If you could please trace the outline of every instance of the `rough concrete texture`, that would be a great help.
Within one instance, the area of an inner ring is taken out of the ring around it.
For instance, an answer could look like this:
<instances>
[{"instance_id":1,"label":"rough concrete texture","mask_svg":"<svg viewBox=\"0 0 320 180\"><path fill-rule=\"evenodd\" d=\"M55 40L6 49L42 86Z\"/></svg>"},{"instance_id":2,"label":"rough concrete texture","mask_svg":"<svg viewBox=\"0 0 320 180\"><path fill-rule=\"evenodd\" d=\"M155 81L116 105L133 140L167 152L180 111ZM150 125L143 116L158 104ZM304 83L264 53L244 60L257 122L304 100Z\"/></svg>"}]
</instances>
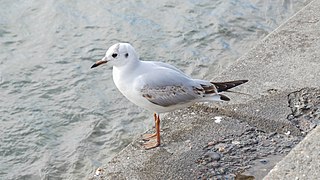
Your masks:
<instances>
[{"instance_id":1,"label":"rough concrete texture","mask_svg":"<svg viewBox=\"0 0 320 180\"><path fill-rule=\"evenodd\" d=\"M288 98L289 100L289 106L291 109L292 113L287 117L289 121L296 125L302 132L302 133L306 133L310 131L315 127L320 124L320 89L312 88L313 89L308 88L304 88L304 89L289 94Z\"/></svg>"},{"instance_id":2,"label":"rough concrete texture","mask_svg":"<svg viewBox=\"0 0 320 180\"><path fill-rule=\"evenodd\" d=\"M144 142L140 141L141 137L131 144L108 164L107 175L109 179L189 179L226 178L235 178L238 172L242 172L254 165L250 162L257 160L261 168L265 164L273 164L279 160L278 158L288 153L302 138L273 132L267 132L262 128L256 128L246 123L228 116L221 114L219 108L211 108L198 105L186 109L173 112L167 115L163 123L162 134L163 140L162 145L158 148L146 151L141 145ZM267 172L260 172L252 175L256 176L261 174L266 175ZM277 161L273 161L276 157Z\"/></svg>"},{"instance_id":3,"label":"rough concrete texture","mask_svg":"<svg viewBox=\"0 0 320 180\"><path fill-rule=\"evenodd\" d=\"M141 146L140 136L122 151L110 162L103 169L105 173L93 178L100 179L226 179L261 179L303 138L305 134L316 126L319 121L319 98L318 93L320 85L320 1L313 1L273 32L243 57L215 79L220 81L238 79L249 79L248 83L238 87L234 90L250 94L249 96L233 93L227 94L233 99L229 103L196 105L189 108L176 111L165 115L162 122L162 145L154 149L144 150ZM268 179L291 179L295 177L302 179L319 179L319 156L320 148L318 139L320 135L319 128L315 129L268 175ZM311 97L306 99L303 92L303 87Z\"/></svg>"},{"instance_id":4,"label":"rough concrete texture","mask_svg":"<svg viewBox=\"0 0 320 180\"><path fill-rule=\"evenodd\" d=\"M267 180L273 180L284 179L300 179L298 180L307 179L320 179L320 140L319 142L320 134L320 125L311 132L306 136L304 140L295 147L280 163L278 163L264 179Z\"/></svg>"},{"instance_id":5,"label":"rough concrete texture","mask_svg":"<svg viewBox=\"0 0 320 180\"><path fill-rule=\"evenodd\" d=\"M247 122L251 125L265 130L266 131L271 132L286 133L290 132L291 135L301 135L300 130L291 122L287 120L287 116L291 113L291 109L288 106L288 100L287 96L290 92L285 91L283 92L273 92L268 95L262 96L259 98L249 101L245 103L230 105L224 105L223 108L227 114Z\"/></svg>"}]
</instances>

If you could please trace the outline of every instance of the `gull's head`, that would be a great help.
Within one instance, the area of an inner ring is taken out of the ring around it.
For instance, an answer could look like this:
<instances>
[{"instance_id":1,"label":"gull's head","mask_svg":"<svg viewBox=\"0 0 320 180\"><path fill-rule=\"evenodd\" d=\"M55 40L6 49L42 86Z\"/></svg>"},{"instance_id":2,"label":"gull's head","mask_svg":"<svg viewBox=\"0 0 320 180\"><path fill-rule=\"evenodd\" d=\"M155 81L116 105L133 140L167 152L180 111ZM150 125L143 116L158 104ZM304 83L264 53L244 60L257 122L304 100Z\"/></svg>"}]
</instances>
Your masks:
<instances>
[{"instance_id":1,"label":"gull's head","mask_svg":"<svg viewBox=\"0 0 320 180\"><path fill-rule=\"evenodd\" d=\"M93 64L91 68L93 68L105 63L109 63L113 66L122 66L129 63L129 62L136 61L138 58L138 56L136 52L132 46L128 43L118 43L113 45L106 51L105 57Z\"/></svg>"}]
</instances>

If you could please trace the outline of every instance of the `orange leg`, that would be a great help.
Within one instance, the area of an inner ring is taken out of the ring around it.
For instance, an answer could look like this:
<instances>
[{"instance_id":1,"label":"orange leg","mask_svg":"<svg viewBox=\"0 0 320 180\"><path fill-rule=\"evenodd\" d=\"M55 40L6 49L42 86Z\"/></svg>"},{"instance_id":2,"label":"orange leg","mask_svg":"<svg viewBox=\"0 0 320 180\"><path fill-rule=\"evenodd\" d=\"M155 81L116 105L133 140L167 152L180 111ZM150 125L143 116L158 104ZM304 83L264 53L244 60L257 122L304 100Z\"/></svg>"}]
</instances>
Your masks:
<instances>
[{"instance_id":1,"label":"orange leg","mask_svg":"<svg viewBox=\"0 0 320 180\"><path fill-rule=\"evenodd\" d=\"M158 116L155 112L154 114L155 120L155 125L156 133L151 135L153 136L151 137L155 137L156 138L151 138L153 139L143 144L144 148L147 149L151 149L156 147L160 145L160 119L159 114Z\"/></svg>"},{"instance_id":2,"label":"orange leg","mask_svg":"<svg viewBox=\"0 0 320 180\"><path fill-rule=\"evenodd\" d=\"M148 134L144 134L142 138L143 140L148 141L152 139L156 139L155 138L157 134L156 133L150 134L146 133ZM154 113L154 120L156 126L157 119L157 115L158 114Z\"/></svg>"}]
</instances>

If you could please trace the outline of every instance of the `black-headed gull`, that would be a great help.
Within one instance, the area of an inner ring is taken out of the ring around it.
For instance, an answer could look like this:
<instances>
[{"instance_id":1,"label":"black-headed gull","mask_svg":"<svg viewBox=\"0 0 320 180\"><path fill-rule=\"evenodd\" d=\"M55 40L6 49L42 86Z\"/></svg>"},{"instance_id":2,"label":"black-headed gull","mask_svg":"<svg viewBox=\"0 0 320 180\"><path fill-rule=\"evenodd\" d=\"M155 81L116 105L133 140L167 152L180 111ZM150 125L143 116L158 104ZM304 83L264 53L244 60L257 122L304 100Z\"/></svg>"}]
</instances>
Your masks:
<instances>
[{"instance_id":1,"label":"black-headed gull","mask_svg":"<svg viewBox=\"0 0 320 180\"><path fill-rule=\"evenodd\" d=\"M144 134L143 139L147 141L144 145L145 149L150 149L160 145L160 120L159 113L167 112L186 107L191 105L196 102L219 101L227 101L231 100L226 96L219 93L244 83L249 80L241 80L226 82L212 82L204 80L193 79L185 74L180 70L173 66L162 62L150 61L141 61L134 48L129 43L118 43L113 45L108 49L104 58L92 65L91 69L107 62L113 66L113 79L115 84L121 93L130 101L139 106L154 112L155 127L156 131L154 134Z\"/></svg>"}]
</instances>

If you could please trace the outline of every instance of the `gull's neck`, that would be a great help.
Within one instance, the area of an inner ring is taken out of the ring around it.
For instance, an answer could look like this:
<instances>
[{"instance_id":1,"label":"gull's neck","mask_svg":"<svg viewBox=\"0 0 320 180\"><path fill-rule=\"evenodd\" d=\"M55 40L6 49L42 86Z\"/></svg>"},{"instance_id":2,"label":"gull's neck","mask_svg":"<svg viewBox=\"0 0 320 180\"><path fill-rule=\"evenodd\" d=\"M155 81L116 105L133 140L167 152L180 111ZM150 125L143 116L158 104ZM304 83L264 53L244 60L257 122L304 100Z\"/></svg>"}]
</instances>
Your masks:
<instances>
[{"instance_id":1,"label":"gull's neck","mask_svg":"<svg viewBox=\"0 0 320 180\"><path fill-rule=\"evenodd\" d=\"M115 65L113 66L113 70L118 72L119 74L119 75L123 73L128 74L126 75L130 75L130 72L134 71L139 65L141 62L140 60L136 58L133 58L131 59L127 62L124 64L119 65Z\"/></svg>"}]
</instances>

